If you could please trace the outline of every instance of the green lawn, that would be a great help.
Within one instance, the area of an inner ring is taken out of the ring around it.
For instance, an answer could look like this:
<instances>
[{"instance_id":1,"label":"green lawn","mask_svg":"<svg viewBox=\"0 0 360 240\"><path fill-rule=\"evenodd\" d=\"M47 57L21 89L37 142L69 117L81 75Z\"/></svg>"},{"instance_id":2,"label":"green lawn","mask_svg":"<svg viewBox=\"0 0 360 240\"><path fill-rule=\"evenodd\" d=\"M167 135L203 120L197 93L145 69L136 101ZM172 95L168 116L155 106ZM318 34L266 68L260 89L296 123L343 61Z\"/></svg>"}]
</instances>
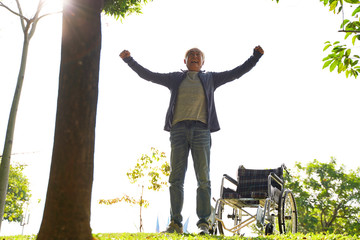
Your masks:
<instances>
[{"instance_id":1,"label":"green lawn","mask_svg":"<svg viewBox=\"0 0 360 240\"><path fill-rule=\"evenodd\" d=\"M303 235L305 234L283 235L279 235L252 237L235 237L213 236L201 236L194 234L186 234L182 235L172 234L146 233L100 233L98 234L94 234L94 238L100 240L159 240L163 239L165 240L169 239L174 240L190 240L221 239L228 240L233 239L233 240L240 239L263 240L269 239L270 240L356 240L360 239L360 236L348 236L332 234L325 235L323 234L316 234L318 235L311 234ZM33 235L34 236L0 236L0 240L35 240L37 236Z\"/></svg>"}]
</instances>

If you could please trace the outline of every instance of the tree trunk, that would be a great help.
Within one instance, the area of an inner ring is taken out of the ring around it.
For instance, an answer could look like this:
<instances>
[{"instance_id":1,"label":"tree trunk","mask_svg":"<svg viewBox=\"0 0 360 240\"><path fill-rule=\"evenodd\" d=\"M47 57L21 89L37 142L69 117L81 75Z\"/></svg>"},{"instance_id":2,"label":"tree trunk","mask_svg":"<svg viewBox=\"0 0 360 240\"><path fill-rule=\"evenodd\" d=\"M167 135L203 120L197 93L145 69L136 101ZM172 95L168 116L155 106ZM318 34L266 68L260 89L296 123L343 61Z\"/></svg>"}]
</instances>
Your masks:
<instances>
[{"instance_id":1,"label":"tree trunk","mask_svg":"<svg viewBox=\"0 0 360 240\"><path fill-rule=\"evenodd\" d=\"M101 21L100 16L103 3L98 0L66 0L64 4L61 60L55 133L51 168L44 213L38 237L39 240L92 239L90 224L90 211L93 176L93 167L95 132L95 126L98 90L99 65L101 44Z\"/></svg>"},{"instance_id":2,"label":"tree trunk","mask_svg":"<svg viewBox=\"0 0 360 240\"><path fill-rule=\"evenodd\" d=\"M15 130L15 125L18 107L20 99L26 67L29 44L30 41L27 30L24 34L24 40L22 54L21 63L17 81L17 83L10 112L9 116L7 129L4 146L3 153L1 160L0 171L0 231L5 208L5 202L7 193L10 165L11 156L13 143L13 138Z\"/></svg>"},{"instance_id":3,"label":"tree trunk","mask_svg":"<svg viewBox=\"0 0 360 240\"><path fill-rule=\"evenodd\" d=\"M140 216L139 214L140 219L139 232L143 232L143 228L142 213L143 199L144 185L142 185L142 187L140 199Z\"/></svg>"}]
</instances>

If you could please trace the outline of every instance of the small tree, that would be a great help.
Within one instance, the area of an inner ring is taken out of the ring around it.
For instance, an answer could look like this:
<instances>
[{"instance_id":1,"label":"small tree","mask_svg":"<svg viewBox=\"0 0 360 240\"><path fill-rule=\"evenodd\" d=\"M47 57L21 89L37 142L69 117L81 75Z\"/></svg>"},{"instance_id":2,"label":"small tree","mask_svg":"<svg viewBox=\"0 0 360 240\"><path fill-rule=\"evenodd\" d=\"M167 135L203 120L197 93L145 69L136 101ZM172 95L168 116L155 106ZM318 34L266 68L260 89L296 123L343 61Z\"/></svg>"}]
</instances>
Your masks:
<instances>
[{"instance_id":1,"label":"small tree","mask_svg":"<svg viewBox=\"0 0 360 240\"><path fill-rule=\"evenodd\" d=\"M344 234L360 234L360 177L360 169L346 173L343 165L338 167L335 158L331 158L330 163L322 163L316 160L307 164L304 168L301 163L296 163L295 167L297 172L294 176L290 177L286 174L286 181L287 187L293 191L297 203L299 223L299 231L306 233L315 233L324 232Z\"/></svg>"},{"instance_id":2,"label":"small tree","mask_svg":"<svg viewBox=\"0 0 360 240\"><path fill-rule=\"evenodd\" d=\"M111 199L107 200L99 200L99 204L105 204L109 205L123 201L127 202L127 203L139 205L140 209L140 213L139 216L140 220L139 231L142 232L143 230L142 213L142 207L147 208L150 202L144 199L144 189L152 190L157 191L161 190L164 186L167 186L167 182L164 178L168 177L170 173L170 166L166 159L165 153L158 150L152 147L151 150L151 155L144 154L138 159L136 164L134 168L127 172L127 176L132 184L138 183L138 187L142 190L141 191L139 199L132 198L126 195L120 198Z\"/></svg>"},{"instance_id":3,"label":"small tree","mask_svg":"<svg viewBox=\"0 0 360 240\"><path fill-rule=\"evenodd\" d=\"M29 47L30 41L35 32L39 20L46 16L50 15L50 13L41 15L41 12L45 3L45 0L39 0L37 10L32 18L28 18L24 16L22 10L21 5L19 0L16 0L18 11L13 10L7 6L0 0L0 7L4 8L16 16L19 17L24 37L20 67L17 80L17 83L9 116L3 152L1 165L0 166L0 216L3 216L5 210L6 192L8 185L12 147L14 139L15 126L18 107L19 105L22 87L25 75L26 66ZM2 218L0 218L0 230L1 228L1 224Z\"/></svg>"},{"instance_id":4,"label":"small tree","mask_svg":"<svg viewBox=\"0 0 360 240\"><path fill-rule=\"evenodd\" d=\"M21 222L23 214L23 207L26 202L28 202L31 196L29 188L29 183L28 178L24 175L23 171L26 166L18 163L14 163L10 166L9 177L9 181L5 203L5 209L3 217L5 221L6 220L10 222ZM1 156L0 159L1 162Z\"/></svg>"},{"instance_id":5,"label":"small tree","mask_svg":"<svg viewBox=\"0 0 360 240\"><path fill-rule=\"evenodd\" d=\"M23 173L25 166L17 163L10 166L9 183L7 191L5 206L4 219L10 222L21 222L23 214L23 207L26 202L28 202L31 196L29 188L29 182L27 178Z\"/></svg>"}]
</instances>

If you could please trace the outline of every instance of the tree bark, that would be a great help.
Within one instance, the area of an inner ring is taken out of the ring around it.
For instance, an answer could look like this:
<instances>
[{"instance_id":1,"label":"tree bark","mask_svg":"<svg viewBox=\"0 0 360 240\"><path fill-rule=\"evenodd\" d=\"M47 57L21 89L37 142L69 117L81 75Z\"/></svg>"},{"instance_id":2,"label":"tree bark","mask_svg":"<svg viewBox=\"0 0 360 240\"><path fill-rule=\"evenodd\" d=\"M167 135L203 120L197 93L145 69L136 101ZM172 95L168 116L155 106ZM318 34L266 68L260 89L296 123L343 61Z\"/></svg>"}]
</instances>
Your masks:
<instances>
[{"instance_id":1,"label":"tree bark","mask_svg":"<svg viewBox=\"0 0 360 240\"><path fill-rule=\"evenodd\" d=\"M99 66L101 43L101 10L103 5L101 0L68 0L64 2L61 59L58 98L54 142L50 175L43 219L37 239L41 240L92 239L90 220L91 196L93 177L93 168L95 133L95 127L98 91Z\"/></svg>"}]
</instances>

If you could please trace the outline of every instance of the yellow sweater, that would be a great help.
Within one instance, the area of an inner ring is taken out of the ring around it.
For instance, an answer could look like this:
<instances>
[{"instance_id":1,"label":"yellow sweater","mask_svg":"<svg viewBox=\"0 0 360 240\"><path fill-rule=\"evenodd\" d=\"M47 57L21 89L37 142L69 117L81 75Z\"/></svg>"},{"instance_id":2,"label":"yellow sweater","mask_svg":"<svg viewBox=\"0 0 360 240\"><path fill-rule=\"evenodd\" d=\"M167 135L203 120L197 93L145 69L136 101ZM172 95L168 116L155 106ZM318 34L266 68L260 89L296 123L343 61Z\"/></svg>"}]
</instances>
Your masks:
<instances>
[{"instance_id":1,"label":"yellow sweater","mask_svg":"<svg viewBox=\"0 0 360 240\"><path fill-rule=\"evenodd\" d=\"M186 120L195 120L200 121L206 124L207 122L207 112L206 100L203 87L200 80L198 76L198 72L193 72L188 72L186 78L182 82L179 87L178 94L175 106L175 110L172 125L174 125L178 122Z\"/></svg>"}]
</instances>

